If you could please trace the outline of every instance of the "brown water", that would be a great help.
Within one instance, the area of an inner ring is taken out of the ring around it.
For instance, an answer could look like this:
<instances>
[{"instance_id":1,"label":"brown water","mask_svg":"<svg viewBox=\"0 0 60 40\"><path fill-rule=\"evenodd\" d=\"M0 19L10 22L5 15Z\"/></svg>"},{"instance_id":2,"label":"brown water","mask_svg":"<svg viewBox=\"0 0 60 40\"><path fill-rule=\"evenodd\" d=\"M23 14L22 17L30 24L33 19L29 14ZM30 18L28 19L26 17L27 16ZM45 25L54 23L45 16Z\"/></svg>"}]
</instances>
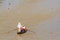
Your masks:
<instances>
[{"instance_id":1,"label":"brown water","mask_svg":"<svg viewBox=\"0 0 60 40\"><path fill-rule=\"evenodd\" d=\"M3 2L2 5L1 7L0 5L0 40L60 40L60 10L59 12L60 8L60 0L7 0ZM23 24L21 25L25 25L28 29L29 30L31 31L27 31L25 34L19 35L17 35L17 31L15 30L18 22L19 21ZM11 31L12 30L14 31Z\"/></svg>"}]
</instances>

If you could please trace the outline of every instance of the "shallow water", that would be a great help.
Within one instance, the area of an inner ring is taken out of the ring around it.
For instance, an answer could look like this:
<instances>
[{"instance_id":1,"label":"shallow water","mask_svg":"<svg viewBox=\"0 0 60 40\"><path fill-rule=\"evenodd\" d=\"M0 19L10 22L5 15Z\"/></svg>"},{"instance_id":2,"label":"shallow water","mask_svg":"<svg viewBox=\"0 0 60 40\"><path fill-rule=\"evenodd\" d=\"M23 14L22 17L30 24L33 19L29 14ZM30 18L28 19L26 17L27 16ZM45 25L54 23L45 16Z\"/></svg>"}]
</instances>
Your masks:
<instances>
[{"instance_id":1,"label":"shallow water","mask_svg":"<svg viewBox=\"0 0 60 40\"><path fill-rule=\"evenodd\" d=\"M60 24L60 10L59 12L60 8L60 0L5 0L0 7L0 40L60 40L60 26L59 28ZM24 27L24 24L28 29L29 30L31 31L27 31L25 34L19 35L17 35L17 31L15 30L17 25L18 21L20 21Z\"/></svg>"}]
</instances>

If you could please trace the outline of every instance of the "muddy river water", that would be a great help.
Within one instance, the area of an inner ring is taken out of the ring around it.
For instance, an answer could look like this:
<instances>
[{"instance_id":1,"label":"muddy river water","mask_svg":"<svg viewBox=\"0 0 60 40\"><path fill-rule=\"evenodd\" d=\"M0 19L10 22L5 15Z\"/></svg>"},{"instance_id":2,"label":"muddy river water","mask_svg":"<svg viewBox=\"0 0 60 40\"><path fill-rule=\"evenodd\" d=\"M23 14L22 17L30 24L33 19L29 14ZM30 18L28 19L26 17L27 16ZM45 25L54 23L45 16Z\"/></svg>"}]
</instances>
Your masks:
<instances>
[{"instance_id":1,"label":"muddy river water","mask_svg":"<svg viewBox=\"0 0 60 40\"><path fill-rule=\"evenodd\" d=\"M60 0L4 0L3 3L0 4L0 40L60 40ZM17 35L17 30L16 29L17 23L20 21L23 26L27 26L25 27L30 31L25 32L27 33Z\"/></svg>"}]
</instances>

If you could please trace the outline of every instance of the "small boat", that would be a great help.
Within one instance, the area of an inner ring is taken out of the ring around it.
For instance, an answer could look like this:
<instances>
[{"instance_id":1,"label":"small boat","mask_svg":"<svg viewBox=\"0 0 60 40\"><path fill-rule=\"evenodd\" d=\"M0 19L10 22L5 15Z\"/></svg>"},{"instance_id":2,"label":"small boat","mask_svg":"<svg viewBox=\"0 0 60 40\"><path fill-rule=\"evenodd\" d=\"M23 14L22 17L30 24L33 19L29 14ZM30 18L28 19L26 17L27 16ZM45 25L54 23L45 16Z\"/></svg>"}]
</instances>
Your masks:
<instances>
[{"instance_id":1,"label":"small boat","mask_svg":"<svg viewBox=\"0 0 60 40\"><path fill-rule=\"evenodd\" d=\"M20 22L19 22L17 26L17 34L22 34L27 32L27 30L25 26L22 26Z\"/></svg>"}]
</instances>

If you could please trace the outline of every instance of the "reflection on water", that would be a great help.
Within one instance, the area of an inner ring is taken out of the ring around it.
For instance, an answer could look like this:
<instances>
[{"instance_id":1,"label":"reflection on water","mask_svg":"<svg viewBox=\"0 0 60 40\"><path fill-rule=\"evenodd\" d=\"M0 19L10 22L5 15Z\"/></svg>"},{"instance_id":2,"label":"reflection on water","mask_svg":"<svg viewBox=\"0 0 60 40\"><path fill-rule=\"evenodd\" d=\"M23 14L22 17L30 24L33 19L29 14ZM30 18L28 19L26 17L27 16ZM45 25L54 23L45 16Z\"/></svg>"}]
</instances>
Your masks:
<instances>
[{"instance_id":1,"label":"reflection on water","mask_svg":"<svg viewBox=\"0 0 60 40\"><path fill-rule=\"evenodd\" d=\"M2 5L0 8L0 40L60 40L59 36L60 38L59 34L60 36L60 32L59 29L60 31L59 25L60 27L60 13L59 15L60 11L59 12L60 8L60 1L58 0L13 0L15 1L11 0L6 0ZM16 27L19 20L22 24L23 25L24 25L29 29L27 30L31 30L26 32L26 33L19 35L16 34L16 30L13 30L17 28ZM11 3L10 5L8 4ZM14 31L11 31L12 30Z\"/></svg>"}]
</instances>

